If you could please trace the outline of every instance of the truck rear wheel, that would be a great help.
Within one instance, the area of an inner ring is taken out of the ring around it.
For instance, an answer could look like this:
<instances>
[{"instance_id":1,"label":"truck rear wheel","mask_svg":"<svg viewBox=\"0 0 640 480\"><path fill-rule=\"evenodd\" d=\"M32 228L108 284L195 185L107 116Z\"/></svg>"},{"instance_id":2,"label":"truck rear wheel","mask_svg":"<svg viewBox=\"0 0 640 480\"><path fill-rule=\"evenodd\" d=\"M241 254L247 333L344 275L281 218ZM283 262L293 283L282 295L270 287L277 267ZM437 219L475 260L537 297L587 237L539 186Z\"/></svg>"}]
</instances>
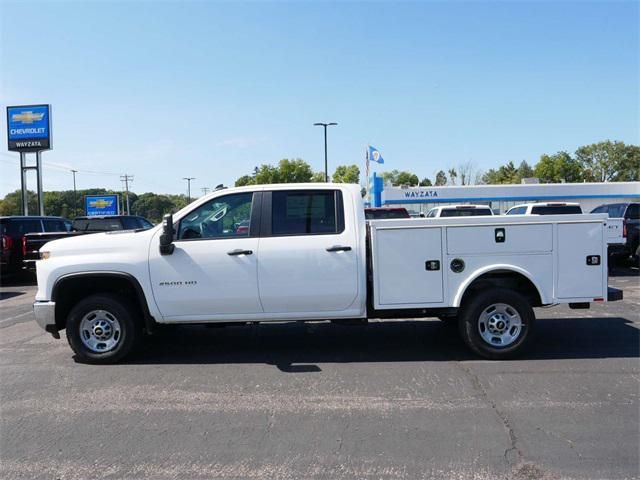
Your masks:
<instances>
[{"instance_id":1,"label":"truck rear wheel","mask_svg":"<svg viewBox=\"0 0 640 480\"><path fill-rule=\"evenodd\" d=\"M535 316L532 308L527 299L518 293L507 289L497 288L493 288L479 292L468 300L461 310L459 325L461 335L466 344L474 351L485 358L494 359L501 359L512 358L522 353L530 340L535 321Z\"/></svg>"},{"instance_id":2,"label":"truck rear wheel","mask_svg":"<svg viewBox=\"0 0 640 480\"><path fill-rule=\"evenodd\" d=\"M133 351L141 336L141 330L140 325L133 316L137 309L128 302L114 296L106 294L98 294L87 297L74 306L68 316L66 326L67 339L78 360L82 362L97 364L109 364L117 362Z\"/></svg>"}]
</instances>

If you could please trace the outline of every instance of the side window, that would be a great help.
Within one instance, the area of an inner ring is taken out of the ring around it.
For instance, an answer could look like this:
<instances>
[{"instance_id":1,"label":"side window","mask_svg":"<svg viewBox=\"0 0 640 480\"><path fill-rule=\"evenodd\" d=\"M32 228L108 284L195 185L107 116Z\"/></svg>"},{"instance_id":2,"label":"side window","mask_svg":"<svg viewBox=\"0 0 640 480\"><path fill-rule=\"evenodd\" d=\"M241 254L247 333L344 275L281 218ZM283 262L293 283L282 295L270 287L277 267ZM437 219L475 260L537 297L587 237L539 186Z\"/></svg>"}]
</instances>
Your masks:
<instances>
[{"instance_id":1,"label":"side window","mask_svg":"<svg viewBox=\"0 0 640 480\"><path fill-rule=\"evenodd\" d=\"M202 205L185 216L180 222L178 233L178 239L249 237L250 233L250 223L253 192L228 195L214 199Z\"/></svg>"},{"instance_id":2,"label":"side window","mask_svg":"<svg viewBox=\"0 0 640 480\"><path fill-rule=\"evenodd\" d=\"M627 211L625 215L626 218L636 220L640 219L640 206L637 204L631 204L630 206L629 204Z\"/></svg>"},{"instance_id":3,"label":"side window","mask_svg":"<svg viewBox=\"0 0 640 480\"><path fill-rule=\"evenodd\" d=\"M15 220L10 222L9 227L10 234L15 235L23 235L29 233L38 233L43 231L41 221L34 219L27 219L23 220Z\"/></svg>"},{"instance_id":4,"label":"side window","mask_svg":"<svg viewBox=\"0 0 640 480\"><path fill-rule=\"evenodd\" d=\"M517 207L509 210L506 214L507 215L515 215L524 214L526 210L526 207Z\"/></svg>"},{"instance_id":5,"label":"side window","mask_svg":"<svg viewBox=\"0 0 640 480\"><path fill-rule=\"evenodd\" d=\"M121 220L125 230L133 230L141 227L139 227L138 219L135 217L122 217Z\"/></svg>"},{"instance_id":6,"label":"side window","mask_svg":"<svg viewBox=\"0 0 640 480\"><path fill-rule=\"evenodd\" d=\"M593 214L600 213L608 213L608 211L607 207L603 205L604 206L600 206L592 210L591 213L595 213Z\"/></svg>"},{"instance_id":7,"label":"side window","mask_svg":"<svg viewBox=\"0 0 640 480\"><path fill-rule=\"evenodd\" d=\"M272 220L271 231L272 235L304 235L340 233L344 230L344 220L342 208L341 192L329 190L311 191L272 191Z\"/></svg>"},{"instance_id":8,"label":"side window","mask_svg":"<svg viewBox=\"0 0 640 480\"><path fill-rule=\"evenodd\" d=\"M433 209L429 211L427 215L427 218L431 218L436 216L436 209Z\"/></svg>"},{"instance_id":9,"label":"side window","mask_svg":"<svg viewBox=\"0 0 640 480\"><path fill-rule=\"evenodd\" d=\"M67 230L63 220L43 219L44 229L45 232L66 232Z\"/></svg>"}]
</instances>

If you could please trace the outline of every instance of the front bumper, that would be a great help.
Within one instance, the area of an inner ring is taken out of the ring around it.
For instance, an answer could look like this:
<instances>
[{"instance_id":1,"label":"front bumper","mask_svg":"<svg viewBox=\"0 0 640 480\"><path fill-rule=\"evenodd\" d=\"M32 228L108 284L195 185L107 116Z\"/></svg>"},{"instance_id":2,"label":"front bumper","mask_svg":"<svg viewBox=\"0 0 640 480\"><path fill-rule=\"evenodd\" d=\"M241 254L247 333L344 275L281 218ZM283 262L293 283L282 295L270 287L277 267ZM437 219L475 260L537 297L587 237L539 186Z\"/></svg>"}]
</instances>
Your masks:
<instances>
[{"instance_id":1,"label":"front bumper","mask_svg":"<svg viewBox=\"0 0 640 480\"><path fill-rule=\"evenodd\" d=\"M59 338L59 335L55 320L55 302L47 301L36 301L33 305L34 314L37 324L46 331L52 334L55 338Z\"/></svg>"}]
</instances>

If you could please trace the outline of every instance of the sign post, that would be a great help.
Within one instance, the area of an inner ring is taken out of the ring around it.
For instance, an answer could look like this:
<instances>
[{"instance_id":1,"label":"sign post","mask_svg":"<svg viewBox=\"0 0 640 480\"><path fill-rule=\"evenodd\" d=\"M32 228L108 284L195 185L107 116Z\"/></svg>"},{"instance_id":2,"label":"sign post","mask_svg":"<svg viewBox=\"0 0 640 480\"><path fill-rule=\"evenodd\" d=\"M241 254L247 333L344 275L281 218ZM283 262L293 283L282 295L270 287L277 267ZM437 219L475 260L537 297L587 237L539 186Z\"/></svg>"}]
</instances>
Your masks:
<instances>
[{"instance_id":1,"label":"sign post","mask_svg":"<svg viewBox=\"0 0 640 480\"><path fill-rule=\"evenodd\" d=\"M19 152L20 156L22 204L23 215L28 215L28 199L27 176L28 170L35 170L37 179L38 215L44 215L44 209L42 179L42 169L41 152L51 149L51 105L29 105L25 106L7 106L7 126L8 150ZM33 167L27 165L27 153L36 153L36 163Z\"/></svg>"}]
</instances>

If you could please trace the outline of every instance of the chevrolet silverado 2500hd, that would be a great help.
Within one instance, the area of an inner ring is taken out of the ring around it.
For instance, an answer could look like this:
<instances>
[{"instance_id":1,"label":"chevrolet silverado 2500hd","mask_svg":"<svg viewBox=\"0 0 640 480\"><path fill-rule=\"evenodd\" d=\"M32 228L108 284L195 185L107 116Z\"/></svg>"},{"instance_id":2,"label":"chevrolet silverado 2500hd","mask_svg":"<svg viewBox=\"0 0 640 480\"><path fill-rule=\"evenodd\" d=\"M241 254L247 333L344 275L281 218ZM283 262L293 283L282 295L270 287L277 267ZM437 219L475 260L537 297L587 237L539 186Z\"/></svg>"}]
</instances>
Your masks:
<instances>
[{"instance_id":1,"label":"chevrolet silverado 2500hd","mask_svg":"<svg viewBox=\"0 0 640 480\"><path fill-rule=\"evenodd\" d=\"M531 338L535 321L533 307L563 303L586 309L590 302L621 299L622 292L607 287L607 249L604 226L606 215L499 216L420 219L393 219L366 221L359 186L339 184L288 184L243 187L215 191L165 219L162 225L145 231L104 233L53 241L43 247L37 266L38 290L34 307L37 323L56 337L65 327L67 338L79 360L96 363L113 363L132 351L144 333L151 334L158 324L342 320L346 319L440 317L455 318L465 343L485 358L509 358L521 352Z\"/></svg>"}]
</instances>

